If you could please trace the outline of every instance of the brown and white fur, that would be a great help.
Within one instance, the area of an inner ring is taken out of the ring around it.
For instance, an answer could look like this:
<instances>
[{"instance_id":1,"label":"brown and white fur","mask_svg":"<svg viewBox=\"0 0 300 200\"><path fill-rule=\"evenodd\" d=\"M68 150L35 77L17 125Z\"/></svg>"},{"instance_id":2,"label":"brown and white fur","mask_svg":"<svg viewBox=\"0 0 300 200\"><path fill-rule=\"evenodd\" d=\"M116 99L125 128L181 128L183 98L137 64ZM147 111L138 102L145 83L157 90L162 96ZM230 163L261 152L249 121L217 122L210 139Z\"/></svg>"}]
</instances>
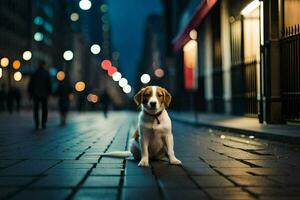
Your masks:
<instances>
[{"instance_id":1,"label":"brown and white fur","mask_svg":"<svg viewBox=\"0 0 300 200\"><path fill-rule=\"evenodd\" d=\"M166 109L169 105L171 101L171 96L169 92L165 89L161 87L157 86L150 86L143 88L134 96L134 100L138 106L142 107L138 118L138 128L134 136L134 139L131 143L131 152L136 159L140 159L139 166L144 167L149 167L149 159L160 159L166 155L169 159L170 164L180 165L181 161L176 158L174 152L174 143L173 138L171 121Z\"/></svg>"},{"instance_id":2,"label":"brown and white fur","mask_svg":"<svg viewBox=\"0 0 300 200\"><path fill-rule=\"evenodd\" d=\"M161 87L157 86L148 86L143 88L134 96L134 100L137 105L141 108L138 119L138 127L135 132L133 137L130 142L130 151L118 151L105 153L101 154L102 156L119 157L127 157L131 155L137 160L140 161L138 166L143 167L149 167L149 159L158 160L162 159L166 155L169 159L170 164L181 165L181 161L176 158L174 152L174 143L173 138L171 121L166 109L169 105L171 101L171 96L169 92L165 89Z\"/></svg>"}]
</instances>

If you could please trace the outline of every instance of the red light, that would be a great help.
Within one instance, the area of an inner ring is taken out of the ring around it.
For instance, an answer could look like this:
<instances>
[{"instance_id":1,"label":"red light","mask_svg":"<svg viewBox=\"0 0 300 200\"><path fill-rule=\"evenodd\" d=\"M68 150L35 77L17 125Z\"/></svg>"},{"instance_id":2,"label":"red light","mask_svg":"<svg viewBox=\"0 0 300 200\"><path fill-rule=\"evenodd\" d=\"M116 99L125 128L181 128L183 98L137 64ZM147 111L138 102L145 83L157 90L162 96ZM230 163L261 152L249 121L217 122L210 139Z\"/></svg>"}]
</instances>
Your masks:
<instances>
[{"instance_id":1,"label":"red light","mask_svg":"<svg viewBox=\"0 0 300 200\"><path fill-rule=\"evenodd\" d=\"M117 72L117 68L116 68L112 66L112 68L111 66L108 70L108 75L111 76L116 72Z\"/></svg>"},{"instance_id":2,"label":"red light","mask_svg":"<svg viewBox=\"0 0 300 200\"><path fill-rule=\"evenodd\" d=\"M101 66L104 70L108 70L112 65L110 60L103 60L101 64Z\"/></svg>"}]
</instances>

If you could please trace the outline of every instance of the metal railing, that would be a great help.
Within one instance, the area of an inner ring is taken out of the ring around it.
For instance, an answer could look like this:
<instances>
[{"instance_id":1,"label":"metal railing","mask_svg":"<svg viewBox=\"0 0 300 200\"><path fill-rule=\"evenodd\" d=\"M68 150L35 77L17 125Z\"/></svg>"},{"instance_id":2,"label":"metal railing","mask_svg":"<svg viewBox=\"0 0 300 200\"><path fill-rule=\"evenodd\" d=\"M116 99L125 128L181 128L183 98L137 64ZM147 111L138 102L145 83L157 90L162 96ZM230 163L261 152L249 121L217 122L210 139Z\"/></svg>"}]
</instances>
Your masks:
<instances>
[{"instance_id":1,"label":"metal railing","mask_svg":"<svg viewBox=\"0 0 300 200\"><path fill-rule=\"evenodd\" d=\"M232 90L232 108L234 114L251 116L255 117L258 113L257 88L257 61L254 59L247 62L233 64L231 68Z\"/></svg>"},{"instance_id":2,"label":"metal railing","mask_svg":"<svg viewBox=\"0 0 300 200\"><path fill-rule=\"evenodd\" d=\"M280 41L281 65L281 86L282 108L283 116L286 121L300 121L300 25L298 25L287 27L282 31L282 37Z\"/></svg>"}]
</instances>

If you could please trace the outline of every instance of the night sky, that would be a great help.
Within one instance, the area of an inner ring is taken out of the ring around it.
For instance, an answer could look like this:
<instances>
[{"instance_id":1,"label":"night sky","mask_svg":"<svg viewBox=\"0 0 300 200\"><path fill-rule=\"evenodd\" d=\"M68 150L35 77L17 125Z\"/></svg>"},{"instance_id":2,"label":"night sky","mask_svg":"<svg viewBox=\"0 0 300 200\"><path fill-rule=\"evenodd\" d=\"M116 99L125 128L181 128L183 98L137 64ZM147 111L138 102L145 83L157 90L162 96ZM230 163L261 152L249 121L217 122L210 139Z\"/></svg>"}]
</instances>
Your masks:
<instances>
[{"instance_id":1,"label":"night sky","mask_svg":"<svg viewBox=\"0 0 300 200\"><path fill-rule=\"evenodd\" d=\"M111 25L111 30L113 46L116 50L120 52L120 66L119 71L122 73L124 77L128 79L129 84L134 84L135 80L135 75L143 48L144 40L144 34L145 22L148 15L155 14L160 14L162 11L162 7L159 0L108 0L107 2L108 6Z\"/></svg>"}]
</instances>

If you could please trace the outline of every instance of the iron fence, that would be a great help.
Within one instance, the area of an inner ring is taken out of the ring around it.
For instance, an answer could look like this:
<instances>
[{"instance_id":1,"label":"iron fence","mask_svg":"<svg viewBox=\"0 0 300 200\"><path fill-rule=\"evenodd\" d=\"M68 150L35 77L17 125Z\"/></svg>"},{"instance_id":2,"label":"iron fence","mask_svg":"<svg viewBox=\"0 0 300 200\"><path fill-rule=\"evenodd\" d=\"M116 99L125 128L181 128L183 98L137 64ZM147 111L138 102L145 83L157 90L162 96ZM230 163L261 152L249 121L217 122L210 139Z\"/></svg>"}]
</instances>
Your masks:
<instances>
[{"instance_id":1,"label":"iron fence","mask_svg":"<svg viewBox=\"0 0 300 200\"><path fill-rule=\"evenodd\" d=\"M300 121L300 25L298 25L287 27L282 31L282 37L280 41L281 65L281 88L282 108L283 116L286 121Z\"/></svg>"}]
</instances>

